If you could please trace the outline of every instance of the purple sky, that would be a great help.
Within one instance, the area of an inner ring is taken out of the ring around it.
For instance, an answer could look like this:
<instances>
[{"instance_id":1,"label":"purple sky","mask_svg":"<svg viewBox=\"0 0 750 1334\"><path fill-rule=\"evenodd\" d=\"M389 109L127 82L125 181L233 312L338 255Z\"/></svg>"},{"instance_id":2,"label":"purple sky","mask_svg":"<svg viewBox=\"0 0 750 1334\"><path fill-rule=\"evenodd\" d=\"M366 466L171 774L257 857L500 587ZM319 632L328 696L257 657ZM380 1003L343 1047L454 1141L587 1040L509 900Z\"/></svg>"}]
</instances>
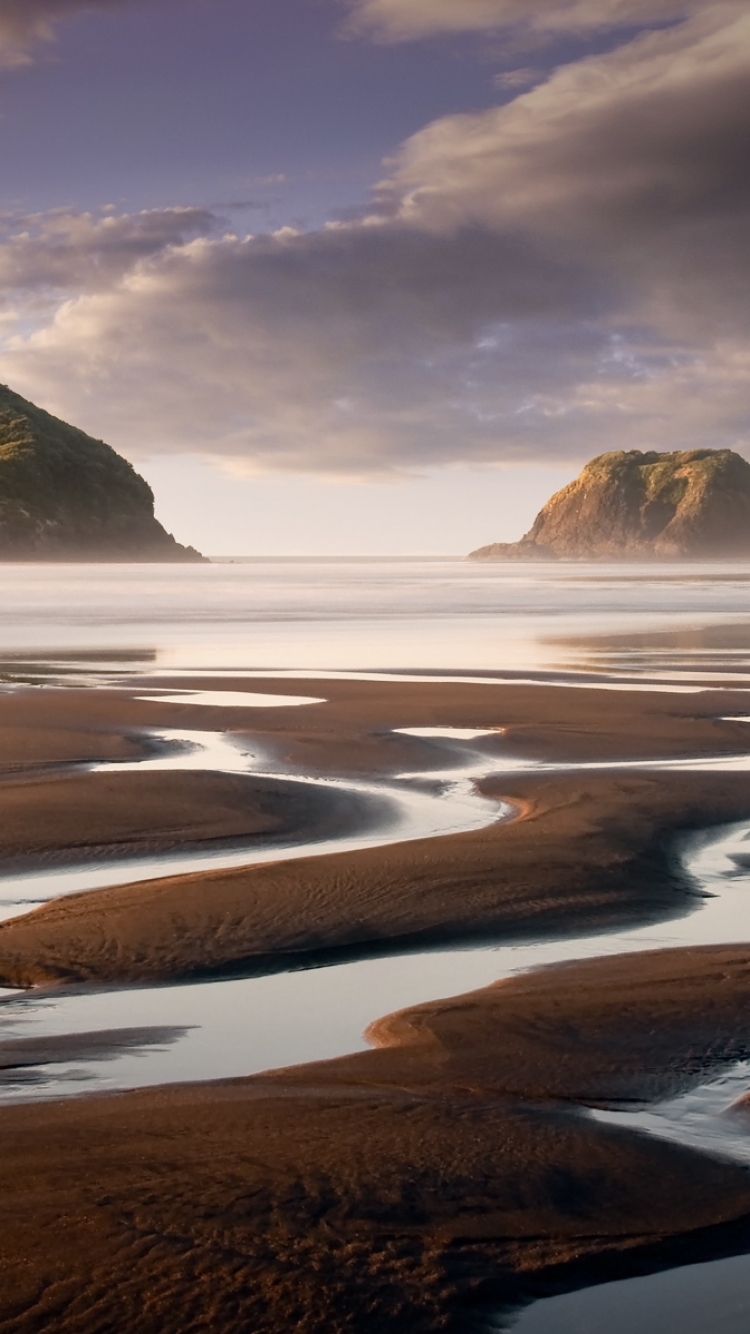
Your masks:
<instances>
[{"instance_id":1,"label":"purple sky","mask_svg":"<svg viewBox=\"0 0 750 1334\"><path fill-rule=\"evenodd\" d=\"M272 0L0 0L0 148L3 184L0 273L3 296L0 378L41 404L112 443L153 481L160 513L181 538L216 553L459 551L521 533L542 501L589 457L608 448L748 447L750 64L750 14L741 0Z\"/></svg>"}]
</instances>

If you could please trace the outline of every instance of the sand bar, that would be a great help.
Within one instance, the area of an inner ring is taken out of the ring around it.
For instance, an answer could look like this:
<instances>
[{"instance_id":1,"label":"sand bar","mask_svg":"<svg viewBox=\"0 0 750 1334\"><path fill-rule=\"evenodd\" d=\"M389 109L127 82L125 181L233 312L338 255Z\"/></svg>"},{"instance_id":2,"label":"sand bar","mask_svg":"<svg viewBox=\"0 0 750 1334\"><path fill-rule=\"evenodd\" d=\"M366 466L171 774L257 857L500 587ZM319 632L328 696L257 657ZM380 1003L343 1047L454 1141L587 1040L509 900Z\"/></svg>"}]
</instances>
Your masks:
<instances>
[{"instance_id":1,"label":"sand bar","mask_svg":"<svg viewBox=\"0 0 750 1334\"><path fill-rule=\"evenodd\" d=\"M118 1328L288 1331L293 1320L305 1331L465 1329L466 1306L477 1301L512 1302L542 1275L563 1270L616 1273L747 1245L750 1183L742 1168L581 1118L574 1105L676 1084L697 1064L710 1069L746 1043L750 961L743 950L674 951L570 966L397 1016L377 1026L381 1048L355 1057L248 1080L10 1109L0 1112L0 1132L14 1150L0 1161L0 1250L5 1278L0 1304L0 1329L17 1334L52 1326L63 1334Z\"/></svg>"},{"instance_id":2,"label":"sand bar","mask_svg":"<svg viewBox=\"0 0 750 1334\"><path fill-rule=\"evenodd\" d=\"M0 1118L5 1153L0 1160L0 1330L5 1334L99 1334L103 1330L265 1332L466 1330L467 1310L479 1303L510 1304L544 1277L567 1272L572 1282L747 1248L750 1238L750 1177L740 1167L588 1119L581 1107L664 1095L737 1059L747 1050L750 950L733 946L621 956L545 970L445 1002L423 1004L374 1024L375 1050L244 1080L4 1109ZM0 929L0 974L9 983L156 980L234 968L272 967L287 958L347 950L387 950L399 943L586 929L669 916L687 907L692 890L677 871L671 850L680 833L749 814L750 774L635 772L531 773L485 780L486 794L518 802L519 819L471 834L230 873L182 877L68 898ZM518 757L591 760L739 753L747 744L745 723L721 721L747 703L739 694L619 696L617 712L603 692L464 686L330 685L314 723L301 710L269 710L257 727L282 762L392 775L430 753L429 741L392 734L395 727L507 727L506 736L486 741ZM113 745L137 747L139 727L208 725L249 732L247 712L217 711L134 701L121 691L84 701L72 690L47 717ZM231 807L228 790L214 789L211 801ZM43 762L60 767L60 748Z\"/></svg>"},{"instance_id":3,"label":"sand bar","mask_svg":"<svg viewBox=\"0 0 750 1334\"><path fill-rule=\"evenodd\" d=\"M61 982L142 982L272 967L303 957L311 962L337 951L381 952L390 948L618 926L627 921L672 915L687 903L690 890L675 873L668 844L682 831L741 818L750 808L750 775L744 773L510 773L482 784L486 795L517 804L523 818L468 834L225 872L202 872L66 898L0 927L0 986ZM446 748L395 730L401 727L449 726L504 729L480 742L501 761L554 757L561 763L739 753L750 744L750 727L726 714L741 715L744 698L732 692L681 696L625 695L615 711L604 692L494 686L329 682L326 703L292 709L259 709L255 736L283 767L358 775L364 770L391 777L403 770L446 766ZM139 701L122 692L51 691L19 692L0 701L7 714L33 731L54 722L145 748L144 727L210 722L247 736L247 711ZM58 787L40 778L6 788L20 830L29 825L29 853L37 802L57 801L75 828L76 784L92 783L100 794L102 828L84 828L77 842L102 841L108 809L120 808L112 825L124 827L131 845L158 839L148 801L148 775L67 775ZM225 776L206 782L205 807L194 819L199 838L241 836L242 789ZM284 829L311 827L302 793ZM200 781L180 826L184 838L191 810L202 801ZM115 794L131 793L127 804L106 796L109 781ZM7 855L22 855L20 838ZM187 788L177 783L175 802Z\"/></svg>"}]
</instances>

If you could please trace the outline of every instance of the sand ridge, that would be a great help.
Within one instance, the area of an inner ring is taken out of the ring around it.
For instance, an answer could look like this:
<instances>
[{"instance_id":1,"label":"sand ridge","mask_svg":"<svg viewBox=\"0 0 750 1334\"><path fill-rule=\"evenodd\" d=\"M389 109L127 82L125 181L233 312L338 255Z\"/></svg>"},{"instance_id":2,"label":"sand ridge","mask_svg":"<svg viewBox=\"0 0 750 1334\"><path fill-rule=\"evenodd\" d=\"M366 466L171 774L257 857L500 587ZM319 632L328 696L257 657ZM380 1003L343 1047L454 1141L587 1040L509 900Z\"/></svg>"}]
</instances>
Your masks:
<instances>
[{"instance_id":1,"label":"sand ridge","mask_svg":"<svg viewBox=\"0 0 750 1334\"><path fill-rule=\"evenodd\" d=\"M465 834L232 871L208 871L65 898L0 927L0 986L59 982L137 982L273 968L304 956L311 962L335 952L382 952L392 948L615 926L632 919L669 917L689 902L690 889L675 873L668 841L683 830L742 817L750 806L750 775L739 773L518 773L482 782L484 794L519 806L524 819ZM750 743L749 727L721 715L742 710L745 696L712 692L689 697L642 693L619 695L617 710L607 692L461 683L305 682L327 702L291 710L259 708L254 738L298 772L359 774L363 768L391 777L403 769L446 767L446 748L393 730L406 725L503 728L480 743L488 754L557 758L559 762L628 757L657 758L739 752ZM21 856L24 817L33 828L36 811L54 798L71 834L83 820L78 845L101 841L109 814L131 846L160 848L170 836L169 800L185 802L179 834L189 842L253 833L249 813L238 813L243 791L268 807L273 781L254 789L251 780L202 776L187 803L188 775L58 776L58 786L39 777L3 789L19 832L12 853ZM74 724L124 745L148 747L147 726L196 726L247 728L247 711L139 701L126 692L55 690L0 697L0 711L31 730ZM302 791L285 827L290 834L325 823L320 796L308 788L309 812ZM148 805L154 776L165 782L164 822ZM298 682L253 681L259 689L294 693ZM88 784L99 794L90 809L75 794ZM93 829L97 802L102 816Z\"/></svg>"},{"instance_id":2,"label":"sand ridge","mask_svg":"<svg viewBox=\"0 0 750 1334\"><path fill-rule=\"evenodd\" d=\"M584 1093L592 1103L622 1096L624 1067L629 1095L672 1085L698 1062L710 1069L747 1043L750 960L746 951L713 949L620 958L612 991L612 959L553 970L385 1020L384 1046L357 1056L254 1078L0 1111L0 1134L14 1152L0 1160L0 1257L5 1277L0 1302L0 1330L17 1334L53 1327L62 1334L123 1330L311 1331L464 1330L475 1302L513 1303L543 1274L585 1264L589 1281L601 1264L609 1275L658 1260L665 1238L681 1236L683 1251L667 1250L670 1262L695 1258L709 1247L742 1249L750 1237L750 1177L745 1170L641 1135L584 1120L573 1105Z\"/></svg>"},{"instance_id":3,"label":"sand ridge","mask_svg":"<svg viewBox=\"0 0 750 1334\"><path fill-rule=\"evenodd\" d=\"M231 846L247 846L249 859L254 845L266 846L327 837L366 826L377 818L365 799L344 791L324 791L290 779L207 772L58 772L0 783L0 807L4 816L0 834L0 872L15 867L26 870L55 863L80 865L103 857L159 855L178 849L187 853Z\"/></svg>"},{"instance_id":4,"label":"sand ridge","mask_svg":"<svg viewBox=\"0 0 750 1334\"><path fill-rule=\"evenodd\" d=\"M469 1330L483 1304L510 1305L551 1275L571 1284L750 1246L750 1175L740 1167L587 1118L581 1107L664 1094L747 1054L750 950L733 946L620 956L548 969L375 1021L373 1050L349 1057L243 1079L0 1110L0 1334L131 1334L289 1334L370 1334ZM0 929L0 976L17 983L77 979L88 982L167 979L213 969L266 967L321 949L390 950L396 943L599 927L669 916L688 907L693 888L680 876L670 848L683 831L748 815L750 774L613 772L513 774L483 783L488 795L517 801L521 818L471 834L209 876L189 876L75 896ZM745 697L637 695L602 699L603 692L437 685L393 689L348 681L313 720L258 718L265 739L290 761L331 753L327 763L392 773L429 744L391 735L397 725L509 726L502 743L524 753L587 758L736 753L746 745L743 724L721 722L721 713L741 713ZM141 705L116 692L84 709L83 692L64 692L71 702L43 715L127 745L141 744L139 728L168 725L168 705ZM216 819L231 818L229 791L215 788ZM175 726L220 726L203 709L200 722L183 711ZM248 722L226 712L223 726L247 730Z\"/></svg>"},{"instance_id":5,"label":"sand ridge","mask_svg":"<svg viewBox=\"0 0 750 1334\"><path fill-rule=\"evenodd\" d=\"M261 972L298 962L386 953L393 949L478 940L523 939L555 932L591 933L642 920L661 920L687 910L695 890L679 871L670 845L683 831L741 818L750 808L750 774L588 774L584 777L547 774L486 782L483 789L524 808L523 818L495 824L476 832L230 870L199 872L68 896L0 926L0 985L18 986L76 982L102 984L164 981L201 976Z\"/></svg>"}]
</instances>

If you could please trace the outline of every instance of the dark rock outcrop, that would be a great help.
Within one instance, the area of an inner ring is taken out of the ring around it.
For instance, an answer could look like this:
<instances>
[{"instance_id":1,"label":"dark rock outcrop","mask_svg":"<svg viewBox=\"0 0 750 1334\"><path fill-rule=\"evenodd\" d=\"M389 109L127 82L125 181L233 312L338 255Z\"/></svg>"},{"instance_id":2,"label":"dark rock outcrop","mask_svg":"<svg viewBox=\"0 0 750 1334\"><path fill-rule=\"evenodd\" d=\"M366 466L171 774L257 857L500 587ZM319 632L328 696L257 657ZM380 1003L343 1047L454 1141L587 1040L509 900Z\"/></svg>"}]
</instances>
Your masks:
<instances>
[{"instance_id":1,"label":"dark rock outcrop","mask_svg":"<svg viewBox=\"0 0 750 1334\"><path fill-rule=\"evenodd\" d=\"M204 559L193 548L179 545L154 517L154 495L144 479L110 447L31 404L5 386L0 386L0 560L198 561Z\"/></svg>"},{"instance_id":2,"label":"dark rock outcrop","mask_svg":"<svg viewBox=\"0 0 750 1334\"><path fill-rule=\"evenodd\" d=\"M750 463L731 450L700 450L669 453L626 451L601 454L586 465L577 479L551 497L537 516L530 531L516 543L494 543L471 553L471 559L508 560L657 558L674 559L750 558Z\"/></svg>"}]
</instances>

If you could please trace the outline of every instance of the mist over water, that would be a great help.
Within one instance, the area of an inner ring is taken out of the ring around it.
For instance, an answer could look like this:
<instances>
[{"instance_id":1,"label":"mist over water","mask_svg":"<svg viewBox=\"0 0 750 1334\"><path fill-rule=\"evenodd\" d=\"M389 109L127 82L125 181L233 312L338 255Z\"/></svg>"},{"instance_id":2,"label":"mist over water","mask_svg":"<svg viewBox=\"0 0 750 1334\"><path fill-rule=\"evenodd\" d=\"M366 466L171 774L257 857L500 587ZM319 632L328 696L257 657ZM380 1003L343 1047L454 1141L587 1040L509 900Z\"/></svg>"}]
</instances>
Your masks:
<instances>
[{"instance_id":1,"label":"mist over water","mask_svg":"<svg viewBox=\"0 0 750 1334\"><path fill-rule=\"evenodd\" d=\"M670 678L745 669L750 663L750 565L688 564L484 564L457 560L262 560L194 566L124 565L7 565L0 618L0 644L4 655L98 655L127 662L131 668L280 671L577 672L657 673Z\"/></svg>"}]
</instances>

